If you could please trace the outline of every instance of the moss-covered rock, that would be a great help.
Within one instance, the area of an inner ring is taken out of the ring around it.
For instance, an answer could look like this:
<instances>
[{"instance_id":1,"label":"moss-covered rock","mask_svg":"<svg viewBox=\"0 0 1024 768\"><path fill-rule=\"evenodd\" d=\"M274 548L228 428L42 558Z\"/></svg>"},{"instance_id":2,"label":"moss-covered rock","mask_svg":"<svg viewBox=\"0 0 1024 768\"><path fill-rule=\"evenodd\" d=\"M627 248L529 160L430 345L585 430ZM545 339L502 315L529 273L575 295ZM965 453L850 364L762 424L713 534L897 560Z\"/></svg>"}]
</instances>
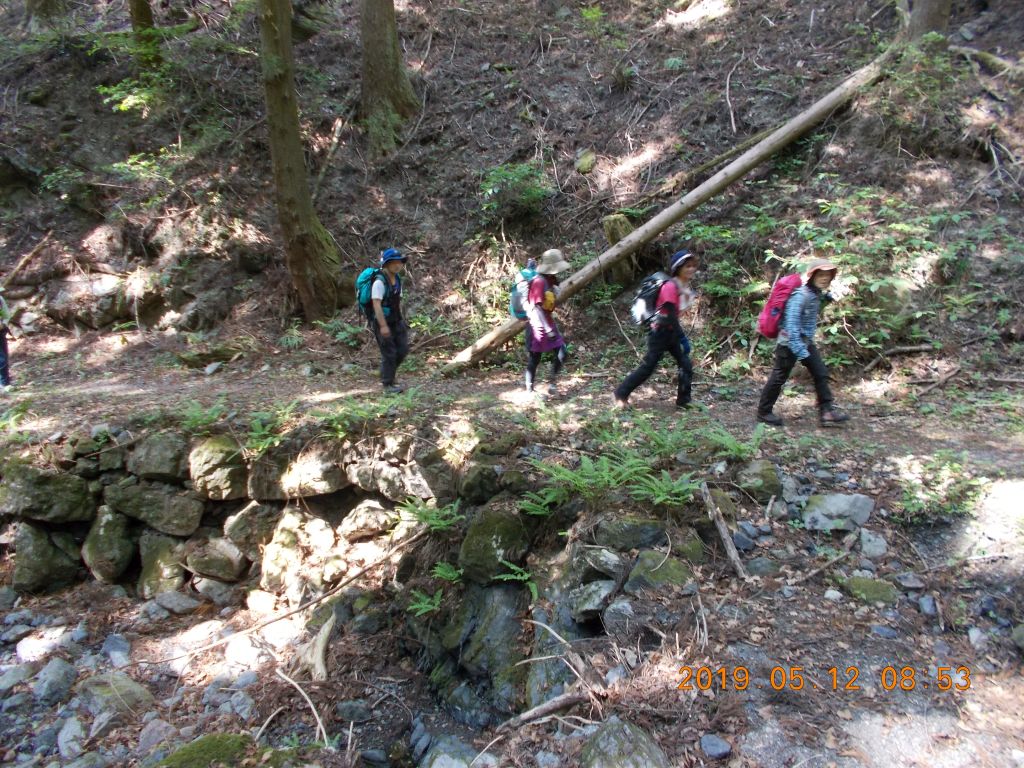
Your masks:
<instances>
[{"instance_id":1,"label":"moss-covered rock","mask_svg":"<svg viewBox=\"0 0 1024 768\"><path fill-rule=\"evenodd\" d=\"M128 467L130 472L141 478L171 482L176 482L188 478L186 456L187 444L185 439L180 433L162 432L146 436L135 448L128 460Z\"/></svg>"},{"instance_id":2,"label":"moss-covered rock","mask_svg":"<svg viewBox=\"0 0 1024 768\"><path fill-rule=\"evenodd\" d=\"M185 582L185 571L181 564L185 556L184 544L182 540L150 531L144 531L139 540L139 547L141 562L141 569L137 587L139 595L145 599L150 599L163 592L177 591Z\"/></svg>"},{"instance_id":3,"label":"moss-covered rock","mask_svg":"<svg viewBox=\"0 0 1024 768\"><path fill-rule=\"evenodd\" d=\"M230 539L218 535L194 539L188 543L188 553L186 557L186 563L189 569L195 573L226 582L233 582L238 580L248 565L246 557Z\"/></svg>"},{"instance_id":4,"label":"moss-covered rock","mask_svg":"<svg viewBox=\"0 0 1024 768\"><path fill-rule=\"evenodd\" d=\"M101 506L82 547L81 556L89 570L97 580L113 584L125 571L135 555L136 544L129 530L129 522L128 518L111 510L107 505Z\"/></svg>"},{"instance_id":5,"label":"moss-covered rock","mask_svg":"<svg viewBox=\"0 0 1024 768\"><path fill-rule=\"evenodd\" d=\"M231 766L241 765L243 760L254 746L254 740L249 735L220 733L202 736L189 744L179 749L158 764L156 768L209 768L219 762Z\"/></svg>"},{"instance_id":6,"label":"moss-covered rock","mask_svg":"<svg viewBox=\"0 0 1024 768\"><path fill-rule=\"evenodd\" d=\"M249 469L248 496L257 500L284 500L332 493L349 486L350 480L343 468L345 461L345 444L338 442L299 443L290 441L281 446L271 450L259 457Z\"/></svg>"},{"instance_id":7,"label":"moss-covered rock","mask_svg":"<svg viewBox=\"0 0 1024 768\"><path fill-rule=\"evenodd\" d=\"M625 516L605 518L597 526L594 537L595 543L619 551L623 551L653 546L664 543L667 539L665 521L626 515Z\"/></svg>"},{"instance_id":8,"label":"moss-covered rock","mask_svg":"<svg viewBox=\"0 0 1024 768\"><path fill-rule=\"evenodd\" d=\"M653 550L646 550L639 553L636 564L631 571L623 589L629 594L638 595L645 590L656 590L665 587L682 587L692 581L693 577L692 571L681 561L673 557L666 558L664 554Z\"/></svg>"},{"instance_id":9,"label":"moss-covered rock","mask_svg":"<svg viewBox=\"0 0 1024 768\"><path fill-rule=\"evenodd\" d=\"M142 521L158 531L175 536L187 536L196 531L199 526L204 510L203 502L193 492L163 483L144 481L136 483L133 478L127 478L121 482L107 487L104 492L104 500L114 511Z\"/></svg>"},{"instance_id":10,"label":"moss-covered rock","mask_svg":"<svg viewBox=\"0 0 1024 768\"><path fill-rule=\"evenodd\" d=\"M468 462L461 472L459 482L459 496L470 504L484 504L496 495L500 489L499 465L490 457L482 457Z\"/></svg>"},{"instance_id":11,"label":"moss-covered rock","mask_svg":"<svg viewBox=\"0 0 1024 768\"><path fill-rule=\"evenodd\" d=\"M460 549L459 562L466 578L480 584L486 584L499 574L507 573L509 569L501 561L517 563L522 559L528 548L527 532L519 516L513 512L487 507L479 513L470 524Z\"/></svg>"},{"instance_id":12,"label":"moss-covered rock","mask_svg":"<svg viewBox=\"0 0 1024 768\"><path fill-rule=\"evenodd\" d=\"M119 716L145 713L153 707L154 698L147 688L121 672L112 671L107 673L97 675L81 681L75 686L75 691L87 710L95 717L104 712L109 712Z\"/></svg>"},{"instance_id":13,"label":"moss-covered rock","mask_svg":"<svg viewBox=\"0 0 1024 768\"><path fill-rule=\"evenodd\" d=\"M248 472L240 446L236 440L226 434L207 438L194 445L188 456L189 471L196 492L205 498L216 500L227 500L243 498L247 495Z\"/></svg>"},{"instance_id":14,"label":"moss-covered rock","mask_svg":"<svg viewBox=\"0 0 1024 768\"><path fill-rule=\"evenodd\" d=\"M74 582L78 576L79 564L65 553L61 548L55 545L46 531L41 528L23 521L18 526L14 539L15 557L12 585L17 592L40 592L52 590Z\"/></svg>"},{"instance_id":15,"label":"moss-covered rock","mask_svg":"<svg viewBox=\"0 0 1024 768\"><path fill-rule=\"evenodd\" d=\"M86 480L75 475L40 469L18 461L11 461L3 466L0 487L0 517L11 515L53 523L59 523L91 520L95 515L97 506Z\"/></svg>"},{"instance_id":16,"label":"moss-covered rock","mask_svg":"<svg viewBox=\"0 0 1024 768\"><path fill-rule=\"evenodd\" d=\"M743 490L748 493L761 503L766 503L773 497L780 497L782 493L782 482L777 469L774 463L766 460L755 460L740 468L737 474L736 483Z\"/></svg>"},{"instance_id":17,"label":"moss-covered rock","mask_svg":"<svg viewBox=\"0 0 1024 768\"><path fill-rule=\"evenodd\" d=\"M848 578L844 585L848 593L855 598L866 603L883 603L890 604L896 602L900 594L899 590L891 583L886 580L856 576Z\"/></svg>"},{"instance_id":18,"label":"moss-covered rock","mask_svg":"<svg viewBox=\"0 0 1024 768\"><path fill-rule=\"evenodd\" d=\"M687 561L692 564L700 564L704 562L706 558L705 547L704 543L696 531L691 528L687 528L681 542L673 542L675 551Z\"/></svg>"},{"instance_id":19,"label":"moss-covered rock","mask_svg":"<svg viewBox=\"0 0 1024 768\"><path fill-rule=\"evenodd\" d=\"M253 501L239 512L227 518L224 525L224 534L251 560L256 561L260 560L262 550L273 538L276 527L283 515L283 509L276 506L263 504Z\"/></svg>"},{"instance_id":20,"label":"moss-covered rock","mask_svg":"<svg viewBox=\"0 0 1024 768\"><path fill-rule=\"evenodd\" d=\"M587 741L580 755L580 768L669 768L669 763L665 754L658 744L643 730L614 716L599 727Z\"/></svg>"}]
</instances>

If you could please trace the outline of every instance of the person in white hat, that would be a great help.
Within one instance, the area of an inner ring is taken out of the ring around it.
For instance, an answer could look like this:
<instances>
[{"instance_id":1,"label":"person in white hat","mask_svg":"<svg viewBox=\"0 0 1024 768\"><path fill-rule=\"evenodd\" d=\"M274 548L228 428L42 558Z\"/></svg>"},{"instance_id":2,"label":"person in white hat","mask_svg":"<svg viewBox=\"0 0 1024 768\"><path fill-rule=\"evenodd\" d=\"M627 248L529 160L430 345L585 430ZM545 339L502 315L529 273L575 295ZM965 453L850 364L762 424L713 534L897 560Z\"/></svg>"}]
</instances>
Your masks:
<instances>
[{"instance_id":1,"label":"person in white hat","mask_svg":"<svg viewBox=\"0 0 1024 768\"><path fill-rule=\"evenodd\" d=\"M617 408L628 408L630 395L652 375L667 351L675 361L677 366L677 386L675 402L677 408L690 408L693 370L690 354L691 349L689 341L680 323L679 316L693 304L697 294L690 285L699 265L698 257L686 249L673 253L669 263L669 273L673 276L660 287L656 302L656 311L651 319L647 340L647 353L637 368L627 375L614 392L614 401Z\"/></svg>"},{"instance_id":2,"label":"person in white hat","mask_svg":"<svg viewBox=\"0 0 1024 768\"><path fill-rule=\"evenodd\" d=\"M558 289L559 274L571 268L559 249L549 249L543 253L536 267L537 275L530 282L525 303L528 321L527 340L528 357L525 375L525 387L528 392L534 392L535 378L543 353L554 352L548 389L548 394L557 394L557 377L567 357L567 347L553 316Z\"/></svg>"},{"instance_id":3,"label":"person in white hat","mask_svg":"<svg viewBox=\"0 0 1024 768\"><path fill-rule=\"evenodd\" d=\"M827 291L837 273L837 267L826 259L817 259L808 264L804 285L796 289L786 302L781 329L778 338L772 371L761 393L757 411L757 421L773 426L783 426L783 419L772 411L789 374L799 360L810 373L814 382L821 426L834 426L850 420L848 415L834 409L827 368L813 341L822 299L828 297Z\"/></svg>"}]
</instances>

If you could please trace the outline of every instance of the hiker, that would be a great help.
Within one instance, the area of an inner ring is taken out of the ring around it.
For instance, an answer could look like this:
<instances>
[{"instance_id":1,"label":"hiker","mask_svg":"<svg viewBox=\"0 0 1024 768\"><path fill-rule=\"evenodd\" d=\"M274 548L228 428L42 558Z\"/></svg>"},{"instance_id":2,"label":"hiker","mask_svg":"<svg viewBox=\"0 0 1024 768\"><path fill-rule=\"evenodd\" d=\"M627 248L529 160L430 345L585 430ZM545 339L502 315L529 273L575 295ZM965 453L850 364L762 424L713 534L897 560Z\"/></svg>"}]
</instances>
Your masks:
<instances>
[{"instance_id":1,"label":"hiker","mask_svg":"<svg viewBox=\"0 0 1024 768\"><path fill-rule=\"evenodd\" d=\"M528 315L525 304L525 299L519 291L519 285L525 286L522 289L524 293L528 292L529 284L537 275L537 261L532 257L528 259L524 268L520 269L517 281L517 286L514 290L517 294L519 298L518 307L511 306L512 314L519 319L527 319ZM530 352L530 337L529 324L527 323L524 328L524 344L528 359Z\"/></svg>"},{"instance_id":2,"label":"hiker","mask_svg":"<svg viewBox=\"0 0 1024 768\"><path fill-rule=\"evenodd\" d=\"M837 267L826 259L817 259L808 264L803 285L795 290L786 302L775 353L773 369L761 393L757 411L757 421L774 426L783 426L783 419L774 413L773 409L783 387L797 361L801 361L813 377L819 412L820 426L832 426L849 420L849 415L833 409L833 397L829 386L827 369L813 341L821 303L832 299L827 291L837 273Z\"/></svg>"},{"instance_id":3,"label":"hiker","mask_svg":"<svg viewBox=\"0 0 1024 768\"><path fill-rule=\"evenodd\" d=\"M691 401L691 389L693 370L689 355L691 347L679 321L680 315L692 305L697 294L689 284L699 267L699 258L685 249L672 254L668 272L673 276L664 282L659 290L647 338L647 352L640 365L621 382L614 392L616 408L628 408L630 394L651 376L667 351L677 363L676 408L689 408Z\"/></svg>"},{"instance_id":4,"label":"hiker","mask_svg":"<svg viewBox=\"0 0 1024 768\"><path fill-rule=\"evenodd\" d=\"M12 385L9 371L8 354L9 353L7 340L8 330L8 326L12 319L12 315L3 297L3 287L0 285L0 392L7 392Z\"/></svg>"},{"instance_id":5,"label":"hiker","mask_svg":"<svg viewBox=\"0 0 1024 768\"><path fill-rule=\"evenodd\" d=\"M525 387L528 392L533 392L536 373L544 352L555 352L551 367L551 376L547 394L557 395L557 377L565 361L567 354L566 343L555 322L553 316L557 296L560 291L558 274L570 268L559 249L549 249L543 253L536 267L537 275L530 282L525 303L528 321L526 344L528 356L525 377Z\"/></svg>"},{"instance_id":6,"label":"hiker","mask_svg":"<svg viewBox=\"0 0 1024 768\"><path fill-rule=\"evenodd\" d=\"M408 259L396 248L388 248L382 252L380 260L380 271L373 281L370 294L372 311L367 318L381 352L380 376L384 393L395 394L402 392L404 388L395 383L396 371L408 354L408 327L402 315L401 306L402 285L400 275Z\"/></svg>"}]
</instances>

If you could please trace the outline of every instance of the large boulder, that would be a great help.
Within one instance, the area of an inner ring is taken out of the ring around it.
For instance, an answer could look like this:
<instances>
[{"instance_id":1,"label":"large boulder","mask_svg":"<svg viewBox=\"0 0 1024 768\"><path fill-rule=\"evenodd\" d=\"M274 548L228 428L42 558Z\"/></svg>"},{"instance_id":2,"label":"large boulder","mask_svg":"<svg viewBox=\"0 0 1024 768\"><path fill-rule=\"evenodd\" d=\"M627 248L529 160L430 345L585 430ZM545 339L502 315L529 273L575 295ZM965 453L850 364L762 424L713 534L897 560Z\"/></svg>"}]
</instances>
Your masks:
<instances>
[{"instance_id":1,"label":"large boulder","mask_svg":"<svg viewBox=\"0 0 1024 768\"><path fill-rule=\"evenodd\" d=\"M614 716L599 727L587 740L580 755L579 764L581 768L669 768L670 764L664 752L653 738L639 728Z\"/></svg>"},{"instance_id":2,"label":"large boulder","mask_svg":"<svg viewBox=\"0 0 1024 768\"><path fill-rule=\"evenodd\" d=\"M336 547L336 534L327 522L295 507L287 507L277 525L272 539L264 548L261 566L261 589L274 592L284 592L292 603L300 600L305 590L310 587L318 591L325 582L325 568L335 568L331 563Z\"/></svg>"},{"instance_id":3,"label":"large boulder","mask_svg":"<svg viewBox=\"0 0 1024 768\"><path fill-rule=\"evenodd\" d=\"M607 517L599 522L594 534L595 544L619 551L625 551L658 545L667 542L666 523L662 520L626 515L625 516Z\"/></svg>"},{"instance_id":4,"label":"large boulder","mask_svg":"<svg viewBox=\"0 0 1024 768\"><path fill-rule=\"evenodd\" d=\"M357 504L345 517L337 529L338 535L351 542L377 537L393 529L400 522L400 515L395 509L387 507L374 499L366 499Z\"/></svg>"},{"instance_id":5,"label":"large boulder","mask_svg":"<svg viewBox=\"0 0 1024 768\"><path fill-rule=\"evenodd\" d=\"M459 563L467 579L484 585L500 574L508 573L509 569L502 561L518 563L528 550L528 536L522 521L516 512L495 508L484 508L471 522L460 548Z\"/></svg>"},{"instance_id":6,"label":"large boulder","mask_svg":"<svg viewBox=\"0 0 1024 768\"><path fill-rule=\"evenodd\" d=\"M248 485L248 472L239 443L230 436L220 435L207 438L196 444L189 453L188 458L189 471L196 492L205 498L216 500L232 500L246 497Z\"/></svg>"},{"instance_id":7,"label":"large boulder","mask_svg":"<svg viewBox=\"0 0 1024 768\"><path fill-rule=\"evenodd\" d=\"M626 593L637 596L648 590L656 590L675 587L682 588L693 580L692 571L679 559L672 557L666 557L663 553L652 550L646 550L639 553L637 560L623 588Z\"/></svg>"},{"instance_id":8,"label":"large boulder","mask_svg":"<svg viewBox=\"0 0 1024 768\"><path fill-rule=\"evenodd\" d=\"M79 563L54 543L45 530L26 522L22 522L18 526L14 537L15 559L12 581L12 587L19 592L37 592L48 591L74 582L78 576Z\"/></svg>"},{"instance_id":9,"label":"large boulder","mask_svg":"<svg viewBox=\"0 0 1024 768\"><path fill-rule=\"evenodd\" d=\"M344 449L341 443L315 443L298 447L290 442L260 456L250 467L248 483L248 496L257 500L284 500L333 493L352 484L343 468Z\"/></svg>"},{"instance_id":10,"label":"large boulder","mask_svg":"<svg viewBox=\"0 0 1024 768\"><path fill-rule=\"evenodd\" d=\"M0 517L8 515L23 517L53 523L59 523L91 520L96 514L96 502L89 490L87 481L75 475L40 469L21 462L12 461L3 466L0 487Z\"/></svg>"},{"instance_id":11,"label":"large boulder","mask_svg":"<svg viewBox=\"0 0 1024 768\"><path fill-rule=\"evenodd\" d=\"M145 599L152 599L159 593L177 591L185 583L185 572L182 565L185 555L185 541L150 531L144 531L140 538L139 547L141 562L141 570L138 582L138 594Z\"/></svg>"},{"instance_id":12,"label":"large boulder","mask_svg":"<svg viewBox=\"0 0 1024 768\"><path fill-rule=\"evenodd\" d=\"M190 541L187 547L186 565L192 572L227 582L237 582L249 564L245 556L235 544L228 538L220 536L209 536Z\"/></svg>"},{"instance_id":13,"label":"large boulder","mask_svg":"<svg viewBox=\"0 0 1024 768\"><path fill-rule=\"evenodd\" d=\"M138 715L141 719L141 714L150 711L154 703L154 696L143 686L124 673L112 671L107 673L94 676L79 682L75 688L75 692L91 715L96 717L105 712L119 716Z\"/></svg>"},{"instance_id":14,"label":"large boulder","mask_svg":"<svg viewBox=\"0 0 1024 768\"><path fill-rule=\"evenodd\" d=\"M105 487L104 498L111 509L133 518L138 519L160 532L176 536L189 536L198 529L204 510L204 503L192 492L162 483L144 481L136 483L133 478L127 478L122 482Z\"/></svg>"},{"instance_id":15,"label":"large boulder","mask_svg":"<svg viewBox=\"0 0 1024 768\"><path fill-rule=\"evenodd\" d=\"M108 505L101 506L82 547L81 556L89 570L97 580L109 583L116 582L134 558L136 545L129 529L129 518L115 512Z\"/></svg>"},{"instance_id":16,"label":"large boulder","mask_svg":"<svg viewBox=\"0 0 1024 768\"><path fill-rule=\"evenodd\" d=\"M500 489L500 467L495 460L481 459L474 459L466 464L461 471L458 492L460 498L471 504L484 504L497 494Z\"/></svg>"},{"instance_id":17,"label":"large boulder","mask_svg":"<svg viewBox=\"0 0 1024 768\"><path fill-rule=\"evenodd\" d=\"M253 500L242 510L226 519L224 526L224 533L241 551L249 559L255 562L261 560L263 548L272 540L278 523L283 516L283 509L277 506L262 504Z\"/></svg>"},{"instance_id":18,"label":"large boulder","mask_svg":"<svg viewBox=\"0 0 1024 768\"><path fill-rule=\"evenodd\" d=\"M816 494L809 498L803 512L803 520L806 530L829 531L854 531L867 522L874 507L874 501L871 497L861 494Z\"/></svg>"},{"instance_id":19,"label":"large boulder","mask_svg":"<svg viewBox=\"0 0 1024 768\"><path fill-rule=\"evenodd\" d=\"M783 491L782 480L774 463L766 460L757 460L749 462L737 472L736 485L760 502L767 504L774 497L781 497Z\"/></svg>"},{"instance_id":20,"label":"large boulder","mask_svg":"<svg viewBox=\"0 0 1024 768\"><path fill-rule=\"evenodd\" d=\"M129 458L128 468L131 473L144 479L176 482L187 478L187 442L181 434L169 432L161 432L148 435L139 442Z\"/></svg>"}]
</instances>

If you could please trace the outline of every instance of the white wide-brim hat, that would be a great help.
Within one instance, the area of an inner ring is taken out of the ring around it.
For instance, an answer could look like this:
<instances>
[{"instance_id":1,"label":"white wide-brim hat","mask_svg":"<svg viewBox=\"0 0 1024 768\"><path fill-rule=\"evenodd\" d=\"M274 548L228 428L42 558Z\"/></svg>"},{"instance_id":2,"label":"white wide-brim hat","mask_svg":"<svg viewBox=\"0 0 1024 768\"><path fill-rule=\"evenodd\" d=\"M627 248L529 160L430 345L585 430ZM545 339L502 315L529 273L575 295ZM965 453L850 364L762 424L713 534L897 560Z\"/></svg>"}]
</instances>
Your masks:
<instances>
[{"instance_id":1,"label":"white wide-brim hat","mask_svg":"<svg viewBox=\"0 0 1024 768\"><path fill-rule=\"evenodd\" d=\"M559 249L549 249L543 253L536 269L539 274L553 275L569 269L570 265L565 259L562 253Z\"/></svg>"}]
</instances>

